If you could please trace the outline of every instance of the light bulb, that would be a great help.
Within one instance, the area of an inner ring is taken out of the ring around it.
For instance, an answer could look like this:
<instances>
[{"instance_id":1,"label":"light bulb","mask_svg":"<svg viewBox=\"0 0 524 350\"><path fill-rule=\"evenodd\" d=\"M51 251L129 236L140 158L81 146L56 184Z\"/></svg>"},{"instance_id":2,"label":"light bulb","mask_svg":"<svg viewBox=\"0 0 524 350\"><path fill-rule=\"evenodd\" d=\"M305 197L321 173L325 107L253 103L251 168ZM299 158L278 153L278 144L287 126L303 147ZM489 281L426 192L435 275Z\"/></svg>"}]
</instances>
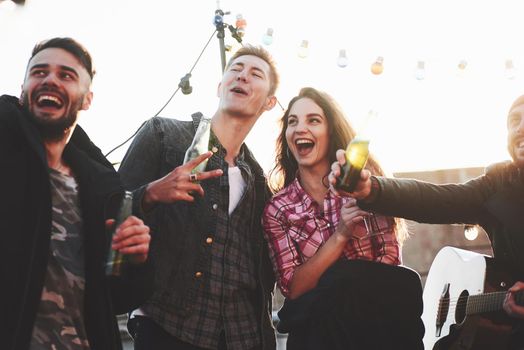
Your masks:
<instances>
[{"instance_id":1,"label":"light bulb","mask_svg":"<svg viewBox=\"0 0 524 350\"><path fill-rule=\"evenodd\" d=\"M511 59L507 59L505 63L505 74L506 78L511 80L515 78L516 74L516 70L514 66L513 62Z\"/></svg>"},{"instance_id":2,"label":"light bulb","mask_svg":"<svg viewBox=\"0 0 524 350\"><path fill-rule=\"evenodd\" d=\"M475 240L478 236L479 233L478 228L477 226L468 224L464 226L464 234L466 239L471 241Z\"/></svg>"},{"instance_id":3,"label":"light bulb","mask_svg":"<svg viewBox=\"0 0 524 350\"><path fill-rule=\"evenodd\" d=\"M457 73L456 73L458 77L462 77L465 75L468 64L468 62L464 59L462 60L460 60L457 66Z\"/></svg>"},{"instance_id":4,"label":"light bulb","mask_svg":"<svg viewBox=\"0 0 524 350\"><path fill-rule=\"evenodd\" d=\"M378 56L376 60L371 66L371 72L376 75L378 75L382 74L383 70L384 70L383 61L384 60L382 56Z\"/></svg>"},{"instance_id":5,"label":"light bulb","mask_svg":"<svg viewBox=\"0 0 524 350\"><path fill-rule=\"evenodd\" d=\"M17 6L16 5L13 1L7 0L0 0L0 9L4 9L4 11L13 11L15 10Z\"/></svg>"},{"instance_id":6,"label":"light bulb","mask_svg":"<svg viewBox=\"0 0 524 350\"><path fill-rule=\"evenodd\" d=\"M300 47L298 49L298 56L301 58L306 58L308 55L308 40L302 40Z\"/></svg>"},{"instance_id":7,"label":"light bulb","mask_svg":"<svg viewBox=\"0 0 524 350\"><path fill-rule=\"evenodd\" d=\"M337 65L342 68L346 67L348 65L349 61L346 54L346 50L345 49L341 49L339 52L339 55L337 61Z\"/></svg>"},{"instance_id":8,"label":"light bulb","mask_svg":"<svg viewBox=\"0 0 524 350\"><path fill-rule=\"evenodd\" d=\"M262 38L262 42L266 45L271 45L273 41L273 28L268 28L266 32L263 36Z\"/></svg>"},{"instance_id":9,"label":"light bulb","mask_svg":"<svg viewBox=\"0 0 524 350\"><path fill-rule=\"evenodd\" d=\"M417 64L415 71L415 78L418 80L423 80L425 77L425 62L423 61L418 61Z\"/></svg>"},{"instance_id":10,"label":"light bulb","mask_svg":"<svg viewBox=\"0 0 524 350\"><path fill-rule=\"evenodd\" d=\"M243 37L245 33L245 29L247 25L247 23L245 19L243 18L242 14L237 14L236 17L236 21L235 26L237 30L237 32L240 37Z\"/></svg>"}]
</instances>

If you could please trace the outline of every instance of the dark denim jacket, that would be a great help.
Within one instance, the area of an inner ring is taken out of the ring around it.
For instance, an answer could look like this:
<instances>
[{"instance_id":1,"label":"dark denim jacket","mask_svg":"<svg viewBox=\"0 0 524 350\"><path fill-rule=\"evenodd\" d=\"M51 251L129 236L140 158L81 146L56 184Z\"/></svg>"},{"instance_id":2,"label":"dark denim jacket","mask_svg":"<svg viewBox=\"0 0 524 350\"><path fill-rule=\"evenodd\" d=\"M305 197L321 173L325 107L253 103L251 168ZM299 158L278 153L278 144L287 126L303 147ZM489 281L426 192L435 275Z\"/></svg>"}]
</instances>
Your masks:
<instances>
[{"instance_id":1,"label":"dark denim jacket","mask_svg":"<svg viewBox=\"0 0 524 350\"><path fill-rule=\"evenodd\" d=\"M211 203L206 202L206 196L196 198L195 205L188 206L186 202L167 205L158 205L152 212L144 213L139 206L147 184L164 176L182 163L185 151L191 142L201 117L199 112L193 116L193 122L155 117L148 121L131 145L119 170L125 187L134 189L135 212L140 212L152 229L151 257L156 269L154 292L148 303L159 305L165 313L162 317L169 319L169 314L174 313L182 315L191 312L194 301L193 294L202 279L195 278L195 272L209 265L210 255L204 243L207 233L207 219L212 209ZM252 224L253 235L257 240L254 244L258 253L256 264L257 268L258 300L259 320L264 343L264 349L275 349L275 336L271 321L272 292L274 287L274 277L266 243L263 237L260 221L262 210L269 195L263 171L244 144L245 160L255 172L255 188L256 214ZM185 234L166 234L175 231Z\"/></svg>"}]
</instances>

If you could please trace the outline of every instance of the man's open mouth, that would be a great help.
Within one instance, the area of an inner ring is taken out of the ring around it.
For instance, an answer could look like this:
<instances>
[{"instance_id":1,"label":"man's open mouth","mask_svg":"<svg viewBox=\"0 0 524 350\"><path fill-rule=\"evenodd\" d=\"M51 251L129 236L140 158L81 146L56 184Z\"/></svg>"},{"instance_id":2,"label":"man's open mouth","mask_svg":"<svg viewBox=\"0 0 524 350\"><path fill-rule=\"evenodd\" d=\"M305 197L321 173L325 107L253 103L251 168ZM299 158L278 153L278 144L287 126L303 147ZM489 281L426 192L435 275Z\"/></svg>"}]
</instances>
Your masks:
<instances>
[{"instance_id":1,"label":"man's open mouth","mask_svg":"<svg viewBox=\"0 0 524 350\"><path fill-rule=\"evenodd\" d=\"M246 95L248 95L247 91L246 91L243 89L239 87L235 87L230 90L230 91L241 94Z\"/></svg>"},{"instance_id":2,"label":"man's open mouth","mask_svg":"<svg viewBox=\"0 0 524 350\"><path fill-rule=\"evenodd\" d=\"M58 96L45 93L41 93L43 94L38 95L36 101L38 107L46 107L57 108L57 109L61 108L64 104L63 100L59 97Z\"/></svg>"}]
</instances>

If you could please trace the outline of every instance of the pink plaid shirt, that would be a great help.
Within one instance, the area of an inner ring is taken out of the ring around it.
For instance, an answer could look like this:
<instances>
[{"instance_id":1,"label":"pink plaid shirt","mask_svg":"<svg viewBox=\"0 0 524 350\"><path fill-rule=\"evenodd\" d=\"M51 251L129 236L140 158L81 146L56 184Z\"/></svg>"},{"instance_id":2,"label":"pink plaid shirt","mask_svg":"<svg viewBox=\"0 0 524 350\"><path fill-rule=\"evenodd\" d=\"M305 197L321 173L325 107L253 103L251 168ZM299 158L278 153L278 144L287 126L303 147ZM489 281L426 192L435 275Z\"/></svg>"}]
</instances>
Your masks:
<instances>
[{"instance_id":1,"label":"pink plaid shirt","mask_svg":"<svg viewBox=\"0 0 524 350\"><path fill-rule=\"evenodd\" d=\"M289 285L296 268L311 258L328 239L334 233L340 217L340 209L350 198L334 195L329 190L325 197L323 211L310 195L305 192L296 178L291 184L276 194L266 205L262 220L264 231L270 250L270 255L277 278L278 285L285 297L289 295ZM401 262L400 243L395 239L394 218L374 214L358 225L355 229L370 233L362 238L350 238L341 258L370 260L398 266ZM361 236L360 232L355 232L355 236Z\"/></svg>"}]
</instances>

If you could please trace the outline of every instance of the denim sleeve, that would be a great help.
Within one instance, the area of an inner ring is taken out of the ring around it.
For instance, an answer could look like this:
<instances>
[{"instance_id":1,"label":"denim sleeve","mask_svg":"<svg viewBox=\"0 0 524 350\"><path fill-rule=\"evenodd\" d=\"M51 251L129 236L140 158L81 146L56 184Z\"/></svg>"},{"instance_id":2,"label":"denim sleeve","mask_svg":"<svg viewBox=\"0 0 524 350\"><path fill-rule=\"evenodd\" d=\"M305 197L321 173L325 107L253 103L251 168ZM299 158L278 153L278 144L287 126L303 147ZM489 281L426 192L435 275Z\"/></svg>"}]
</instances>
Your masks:
<instances>
[{"instance_id":1,"label":"denim sleeve","mask_svg":"<svg viewBox=\"0 0 524 350\"><path fill-rule=\"evenodd\" d=\"M125 189L133 191L134 197L133 212L144 219L145 213L143 212L140 204L146 187L152 181L157 180L160 176L160 169L161 155L163 147L159 126L160 120L157 118L153 118L146 122L137 135L128 149L122 161L118 171Z\"/></svg>"}]
</instances>

